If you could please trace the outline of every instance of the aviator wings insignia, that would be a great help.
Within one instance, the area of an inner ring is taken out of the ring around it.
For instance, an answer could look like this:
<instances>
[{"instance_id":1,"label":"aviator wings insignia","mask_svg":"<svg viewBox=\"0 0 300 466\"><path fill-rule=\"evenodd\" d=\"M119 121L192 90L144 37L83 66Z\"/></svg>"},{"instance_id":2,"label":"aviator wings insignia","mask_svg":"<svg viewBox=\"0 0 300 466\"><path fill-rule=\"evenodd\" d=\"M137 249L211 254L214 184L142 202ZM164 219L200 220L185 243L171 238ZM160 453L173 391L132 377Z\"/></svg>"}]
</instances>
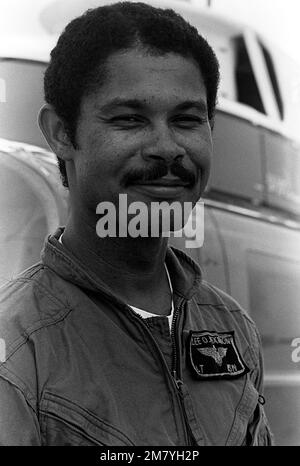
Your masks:
<instances>
[{"instance_id":1,"label":"aviator wings insignia","mask_svg":"<svg viewBox=\"0 0 300 466\"><path fill-rule=\"evenodd\" d=\"M201 348L197 348L198 351L202 354L209 357L213 358L217 365L218 364L220 366L222 365L222 361L225 356L227 352L227 348L221 347L217 348L213 345L212 347Z\"/></svg>"}]
</instances>

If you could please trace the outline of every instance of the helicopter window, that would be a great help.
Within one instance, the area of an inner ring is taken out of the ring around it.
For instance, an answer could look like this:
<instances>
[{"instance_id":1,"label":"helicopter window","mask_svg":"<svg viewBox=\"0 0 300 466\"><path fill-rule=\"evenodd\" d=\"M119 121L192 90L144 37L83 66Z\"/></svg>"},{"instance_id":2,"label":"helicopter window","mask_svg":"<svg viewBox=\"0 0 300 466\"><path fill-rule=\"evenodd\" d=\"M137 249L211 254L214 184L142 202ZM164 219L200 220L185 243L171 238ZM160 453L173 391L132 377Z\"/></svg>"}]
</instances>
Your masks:
<instances>
[{"instance_id":1,"label":"helicopter window","mask_svg":"<svg viewBox=\"0 0 300 466\"><path fill-rule=\"evenodd\" d=\"M235 47L236 52L235 63L235 77L237 92L237 101L244 104L248 105L253 108L262 113L266 113L259 91L253 71L250 60L244 40L241 35L233 39Z\"/></svg>"},{"instance_id":2,"label":"helicopter window","mask_svg":"<svg viewBox=\"0 0 300 466\"><path fill-rule=\"evenodd\" d=\"M272 86L276 100L279 112L281 119L283 119L284 115L283 101L281 95L275 70L272 58L269 52L264 45L260 42L259 43L260 45L262 50L268 71L270 78Z\"/></svg>"}]
</instances>

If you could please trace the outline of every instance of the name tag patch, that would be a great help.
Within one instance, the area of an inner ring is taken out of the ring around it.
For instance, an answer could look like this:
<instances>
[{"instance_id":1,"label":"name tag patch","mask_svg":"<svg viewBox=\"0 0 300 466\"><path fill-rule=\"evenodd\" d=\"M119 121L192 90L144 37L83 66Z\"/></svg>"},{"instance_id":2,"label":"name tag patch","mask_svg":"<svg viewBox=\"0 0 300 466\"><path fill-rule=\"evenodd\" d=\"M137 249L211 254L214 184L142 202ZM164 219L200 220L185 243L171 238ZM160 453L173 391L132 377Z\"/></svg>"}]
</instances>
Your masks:
<instances>
[{"instance_id":1,"label":"name tag patch","mask_svg":"<svg viewBox=\"0 0 300 466\"><path fill-rule=\"evenodd\" d=\"M189 364L194 376L199 379L207 380L216 379L231 379L239 377L250 371L244 362L239 352L235 342L234 331L226 332L204 331L190 331L188 342L187 355Z\"/></svg>"}]
</instances>

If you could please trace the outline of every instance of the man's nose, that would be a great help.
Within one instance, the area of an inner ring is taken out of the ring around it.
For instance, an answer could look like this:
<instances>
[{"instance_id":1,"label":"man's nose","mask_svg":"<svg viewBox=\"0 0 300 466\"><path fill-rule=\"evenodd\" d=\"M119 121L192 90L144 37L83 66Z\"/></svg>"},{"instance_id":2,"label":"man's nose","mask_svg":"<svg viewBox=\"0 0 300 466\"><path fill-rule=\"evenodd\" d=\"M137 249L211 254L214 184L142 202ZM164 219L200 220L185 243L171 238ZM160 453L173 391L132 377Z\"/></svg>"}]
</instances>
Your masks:
<instances>
[{"instance_id":1,"label":"man's nose","mask_svg":"<svg viewBox=\"0 0 300 466\"><path fill-rule=\"evenodd\" d=\"M176 140L173 130L166 125L161 125L155 128L154 128L150 135L148 140L143 148L142 155L145 160L159 161L163 161L168 164L172 164L175 160L179 160L185 157L185 150Z\"/></svg>"}]
</instances>

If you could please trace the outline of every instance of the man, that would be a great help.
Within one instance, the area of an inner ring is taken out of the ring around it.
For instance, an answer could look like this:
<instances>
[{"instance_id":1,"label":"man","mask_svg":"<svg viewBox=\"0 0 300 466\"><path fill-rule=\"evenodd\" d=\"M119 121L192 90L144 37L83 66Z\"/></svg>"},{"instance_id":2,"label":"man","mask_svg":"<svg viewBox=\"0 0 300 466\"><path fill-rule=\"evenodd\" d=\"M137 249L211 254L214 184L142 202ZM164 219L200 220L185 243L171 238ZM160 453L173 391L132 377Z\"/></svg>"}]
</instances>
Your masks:
<instances>
[{"instance_id":1,"label":"man","mask_svg":"<svg viewBox=\"0 0 300 466\"><path fill-rule=\"evenodd\" d=\"M64 185L68 187L70 195L70 213L65 229L60 229L46 241L41 263L30 268L2 290L1 313L1 335L6 343L6 359L0 370L0 443L6 445L268 445L273 441L262 405L262 364L259 339L254 323L232 298L203 280L198 266L182 252L168 247L160 215L158 222L159 235L151 235L151 225L146 229L147 235L100 235L99 221L106 216L101 206L119 206L119 194L126 195L127 206L137 202L147 207L145 221L149 222L153 203L160 201L196 204L208 181L212 152L211 135L219 76L217 60L211 48L195 29L172 11L157 9L140 3L134 4L126 2L91 10L68 25L51 54L51 61L45 75L45 104L39 115L40 126L50 146L57 155ZM116 214L116 229L127 227L133 215L128 215L127 224ZM171 215L169 228L176 229L175 220Z\"/></svg>"}]
</instances>

